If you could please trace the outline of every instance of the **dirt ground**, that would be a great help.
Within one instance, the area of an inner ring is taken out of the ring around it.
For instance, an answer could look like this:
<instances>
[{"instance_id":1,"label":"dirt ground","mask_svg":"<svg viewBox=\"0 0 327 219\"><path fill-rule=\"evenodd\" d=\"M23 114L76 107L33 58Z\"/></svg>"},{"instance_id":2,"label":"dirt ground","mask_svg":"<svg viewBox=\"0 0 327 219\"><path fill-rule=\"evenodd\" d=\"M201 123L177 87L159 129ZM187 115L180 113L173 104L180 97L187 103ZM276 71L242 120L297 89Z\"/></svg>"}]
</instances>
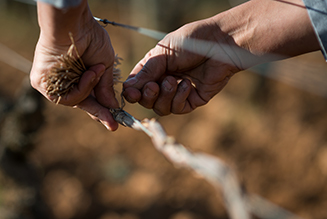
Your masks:
<instances>
[{"instance_id":1,"label":"dirt ground","mask_svg":"<svg viewBox=\"0 0 327 219\"><path fill-rule=\"evenodd\" d=\"M191 171L176 168L154 149L150 140L145 134L122 126L115 132L109 132L99 123L95 122L80 110L52 104L26 86L24 80L26 74L16 70L5 63L0 62L0 145L1 149L0 190L0 219L36 218L63 219L192 219L221 219L228 218L221 196L205 180L195 177ZM233 167L248 192L259 195L301 217L321 219L327 218L327 186L327 102L325 98L248 71L236 74L226 88L206 105L187 115L171 115L159 118L151 111L136 105L127 105L126 110L137 118L157 118L169 134L177 138L180 143L195 151L201 151L221 158ZM311 63L315 66L324 66L319 71L326 72L326 67L321 53L316 53L265 66L268 73L291 71L295 74L303 70L301 63ZM125 59L121 68L126 75L139 57L126 52L130 46L133 50L153 42L146 40L135 44L128 34L122 36L123 44L117 44L115 50ZM0 42L9 46L24 56L31 60L33 48L38 35L34 33L28 45L24 46L24 40L11 41L10 36L2 37ZM117 42L122 29L112 36L113 43Z\"/></svg>"}]
</instances>

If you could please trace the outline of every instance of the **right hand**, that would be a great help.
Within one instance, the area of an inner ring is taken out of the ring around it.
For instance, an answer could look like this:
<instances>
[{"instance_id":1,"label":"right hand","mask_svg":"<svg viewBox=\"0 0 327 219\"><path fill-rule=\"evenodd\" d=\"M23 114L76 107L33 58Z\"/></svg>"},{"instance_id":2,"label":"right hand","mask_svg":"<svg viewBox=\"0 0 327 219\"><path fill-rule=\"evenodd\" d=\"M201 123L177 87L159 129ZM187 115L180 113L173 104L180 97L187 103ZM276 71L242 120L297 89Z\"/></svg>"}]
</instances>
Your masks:
<instances>
[{"instance_id":1,"label":"right hand","mask_svg":"<svg viewBox=\"0 0 327 219\"><path fill-rule=\"evenodd\" d=\"M170 113L187 113L205 104L225 86L233 74L240 71L264 62L268 62L295 56L321 49L309 18L306 8L301 0L273 1L252 0L217 15L211 18L191 23L184 26L176 31L169 34L138 63L132 71L128 79L124 84L124 95L129 102L138 102L146 108L152 108L160 115L166 115ZM207 45L213 45L212 49ZM203 44L203 40L208 42Z\"/></svg>"},{"instance_id":2,"label":"right hand","mask_svg":"<svg viewBox=\"0 0 327 219\"><path fill-rule=\"evenodd\" d=\"M167 115L171 113L179 114L188 113L192 111L196 108L205 104L214 96L223 89L233 74L241 70L240 66L236 66L229 53L233 50L233 45L229 45L222 32L217 32L217 27L212 20L207 19L188 24L184 26L176 31L169 34L152 49L145 56L134 68L129 77L124 84L124 95L127 101L133 103L138 102L143 106L150 109L152 108L158 115ZM201 51L200 54L196 54L198 45L196 40L207 41L216 45L215 48L208 47L206 51ZM212 52L213 48L215 51L222 44L232 50L229 51L223 50ZM195 38L195 41L190 40ZM187 43L187 48L184 47Z\"/></svg>"}]
</instances>

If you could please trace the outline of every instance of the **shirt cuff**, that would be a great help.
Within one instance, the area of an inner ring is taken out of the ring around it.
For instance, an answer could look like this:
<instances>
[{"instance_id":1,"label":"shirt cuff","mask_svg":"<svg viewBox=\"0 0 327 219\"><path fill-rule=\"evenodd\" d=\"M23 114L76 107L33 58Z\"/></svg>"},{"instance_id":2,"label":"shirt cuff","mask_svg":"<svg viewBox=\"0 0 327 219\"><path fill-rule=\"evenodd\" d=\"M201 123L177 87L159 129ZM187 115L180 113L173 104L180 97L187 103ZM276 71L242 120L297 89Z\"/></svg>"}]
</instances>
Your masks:
<instances>
[{"instance_id":1,"label":"shirt cuff","mask_svg":"<svg viewBox=\"0 0 327 219\"><path fill-rule=\"evenodd\" d=\"M57 8L61 9L66 8L74 7L78 6L81 2L83 0L38 0L36 1L41 1L52 5L56 7Z\"/></svg>"},{"instance_id":2,"label":"shirt cuff","mask_svg":"<svg viewBox=\"0 0 327 219\"><path fill-rule=\"evenodd\" d=\"M304 3L306 7L314 29L319 41L321 48L321 50L327 62L327 1L325 0L303 0Z\"/></svg>"}]
</instances>

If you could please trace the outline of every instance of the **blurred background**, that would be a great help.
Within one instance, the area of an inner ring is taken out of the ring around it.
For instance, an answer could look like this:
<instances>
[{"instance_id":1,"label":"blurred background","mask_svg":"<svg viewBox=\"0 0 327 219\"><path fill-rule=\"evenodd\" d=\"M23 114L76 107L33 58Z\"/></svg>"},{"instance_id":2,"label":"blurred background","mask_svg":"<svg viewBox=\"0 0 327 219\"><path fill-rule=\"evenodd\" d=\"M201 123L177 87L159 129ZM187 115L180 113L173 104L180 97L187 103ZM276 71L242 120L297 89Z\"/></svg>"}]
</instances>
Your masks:
<instances>
[{"instance_id":1,"label":"blurred background","mask_svg":"<svg viewBox=\"0 0 327 219\"><path fill-rule=\"evenodd\" d=\"M210 185L187 170L177 169L153 148L151 141L145 134L123 127L114 132L109 132L100 124L92 120L81 110L56 105L49 102L29 86L26 69L18 63L27 65L32 59L39 32L35 6L27 4L23 1L0 0L0 129L0 219L138 219L228 219L221 196ZM195 151L202 151L221 158L234 168L247 191L259 195L304 218L327 218L327 104L323 82L323 74L327 74L325 61L320 51L287 60L263 65L235 75L224 90L206 105L187 115L171 115L159 118L153 112L136 105L127 105L126 110L139 119L156 117L170 135L175 136L180 143ZM240 1L214 0L94 0L89 2L92 11L95 16L122 23L170 32L189 22L209 17L236 5ZM135 64L156 44L155 40L118 27L107 26L115 52L124 59L120 68L125 79ZM14 51L27 60L20 59L8 51ZM280 80L270 79L270 75L281 75Z\"/></svg>"}]
</instances>

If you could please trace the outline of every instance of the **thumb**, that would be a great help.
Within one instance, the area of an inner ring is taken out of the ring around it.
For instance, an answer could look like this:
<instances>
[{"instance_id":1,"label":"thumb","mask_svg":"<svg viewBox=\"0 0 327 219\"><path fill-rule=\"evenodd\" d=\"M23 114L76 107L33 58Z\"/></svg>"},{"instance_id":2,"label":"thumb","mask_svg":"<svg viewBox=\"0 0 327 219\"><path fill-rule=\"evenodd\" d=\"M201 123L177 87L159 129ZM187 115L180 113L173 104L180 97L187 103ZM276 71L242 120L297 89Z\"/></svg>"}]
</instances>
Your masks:
<instances>
[{"instance_id":1,"label":"thumb","mask_svg":"<svg viewBox=\"0 0 327 219\"><path fill-rule=\"evenodd\" d=\"M167 66L167 61L165 53L153 56L152 56L150 51L146 56L146 57L139 62L134 68L131 72L128 78L124 83L123 85L124 89L132 87L137 89L140 90L144 87L144 85L151 81L154 82L159 81L161 77L165 74Z\"/></svg>"},{"instance_id":2,"label":"thumb","mask_svg":"<svg viewBox=\"0 0 327 219\"><path fill-rule=\"evenodd\" d=\"M103 74L105 70L105 66L101 64L99 64L91 67L84 72L77 86L73 89L65 96L60 100L60 104L66 105L73 106L79 103L88 97L93 89L97 84L99 80Z\"/></svg>"},{"instance_id":3,"label":"thumb","mask_svg":"<svg viewBox=\"0 0 327 219\"><path fill-rule=\"evenodd\" d=\"M118 102L115 96L114 86L113 75L113 68L111 67L107 69L106 69L103 75L94 90L96 99L102 106L109 108L118 108L119 106Z\"/></svg>"}]
</instances>

